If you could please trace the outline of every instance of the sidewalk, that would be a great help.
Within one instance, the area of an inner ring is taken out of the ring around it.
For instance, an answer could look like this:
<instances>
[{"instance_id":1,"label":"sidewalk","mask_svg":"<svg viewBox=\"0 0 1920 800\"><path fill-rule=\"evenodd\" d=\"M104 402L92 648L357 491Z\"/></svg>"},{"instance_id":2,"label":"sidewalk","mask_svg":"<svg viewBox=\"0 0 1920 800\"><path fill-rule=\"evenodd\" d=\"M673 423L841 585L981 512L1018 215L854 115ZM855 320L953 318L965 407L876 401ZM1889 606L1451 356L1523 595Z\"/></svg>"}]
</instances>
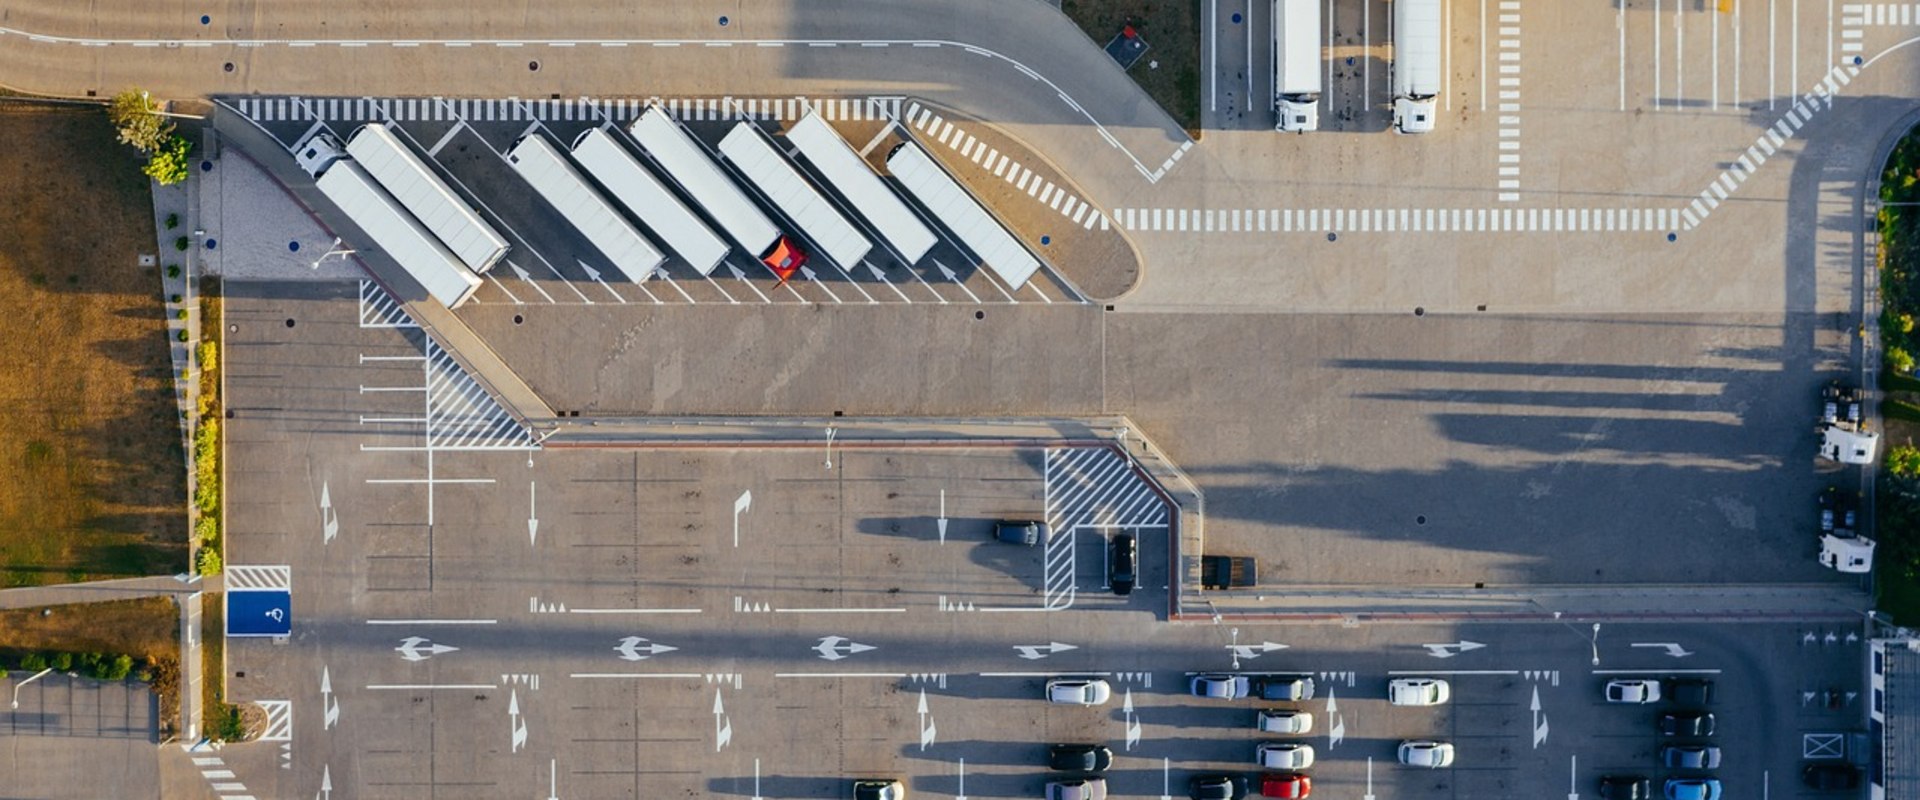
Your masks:
<instances>
[{"instance_id":1,"label":"sidewalk","mask_svg":"<svg viewBox=\"0 0 1920 800\"><path fill-rule=\"evenodd\" d=\"M0 590L0 609L35 608L58 605L99 602L160 596L175 597L203 592L217 592L221 590L220 576L215 576L190 584L172 576L147 577L44 586L12 588Z\"/></svg>"}]
</instances>

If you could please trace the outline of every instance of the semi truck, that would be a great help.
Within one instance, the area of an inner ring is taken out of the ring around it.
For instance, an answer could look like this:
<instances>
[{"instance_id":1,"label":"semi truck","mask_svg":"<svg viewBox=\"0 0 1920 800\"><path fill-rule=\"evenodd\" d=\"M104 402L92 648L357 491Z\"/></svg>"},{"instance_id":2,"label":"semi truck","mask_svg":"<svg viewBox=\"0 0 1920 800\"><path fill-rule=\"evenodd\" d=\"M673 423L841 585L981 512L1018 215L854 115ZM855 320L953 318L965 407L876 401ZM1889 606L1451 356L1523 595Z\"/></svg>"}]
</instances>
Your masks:
<instances>
[{"instance_id":1,"label":"semi truck","mask_svg":"<svg viewBox=\"0 0 1920 800\"><path fill-rule=\"evenodd\" d=\"M1432 132L1436 122L1436 101L1444 86L1442 55L1443 36L1442 0L1393 0L1394 58L1391 67L1393 98L1393 123L1396 131L1405 135Z\"/></svg>"},{"instance_id":2,"label":"semi truck","mask_svg":"<svg viewBox=\"0 0 1920 800\"><path fill-rule=\"evenodd\" d=\"M1273 0L1274 76L1274 103L1279 131L1305 132L1317 129L1319 100L1322 86L1321 0Z\"/></svg>"}]
</instances>

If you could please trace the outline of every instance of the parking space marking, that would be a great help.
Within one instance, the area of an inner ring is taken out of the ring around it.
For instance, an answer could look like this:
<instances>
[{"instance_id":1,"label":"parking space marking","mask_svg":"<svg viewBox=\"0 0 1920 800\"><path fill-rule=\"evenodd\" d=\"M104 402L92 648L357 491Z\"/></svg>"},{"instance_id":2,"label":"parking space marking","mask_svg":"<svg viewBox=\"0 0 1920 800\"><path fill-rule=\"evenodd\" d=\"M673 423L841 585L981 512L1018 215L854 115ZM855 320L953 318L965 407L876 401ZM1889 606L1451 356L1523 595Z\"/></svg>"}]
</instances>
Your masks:
<instances>
[{"instance_id":1,"label":"parking space marking","mask_svg":"<svg viewBox=\"0 0 1920 800\"><path fill-rule=\"evenodd\" d=\"M1498 149L1497 181L1499 202L1518 202L1520 198L1520 112L1521 0L1500 0L1499 10L1498 85L1497 145Z\"/></svg>"}]
</instances>

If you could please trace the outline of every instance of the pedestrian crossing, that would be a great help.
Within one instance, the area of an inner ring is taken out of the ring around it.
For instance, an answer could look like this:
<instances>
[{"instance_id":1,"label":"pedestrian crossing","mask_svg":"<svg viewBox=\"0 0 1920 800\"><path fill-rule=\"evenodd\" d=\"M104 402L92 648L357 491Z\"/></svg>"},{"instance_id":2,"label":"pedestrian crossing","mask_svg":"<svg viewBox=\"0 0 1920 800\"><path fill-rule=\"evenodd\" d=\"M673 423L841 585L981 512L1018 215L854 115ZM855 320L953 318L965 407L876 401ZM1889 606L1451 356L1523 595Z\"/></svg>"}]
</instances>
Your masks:
<instances>
[{"instance_id":1,"label":"pedestrian crossing","mask_svg":"<svg viewBox=\"0 0 1920 800\"><path fill-rule=\"evenodd\" d=\"M1738 189L1761 166L1818 113L1831 107L1834 96L1858 74L1859 66L1843 63L1834 65L1811 92L1801 95L1775 123L1758 136L1752 145L1680 211L1688 229L1694 227L1703 221Z\"/></svg>"},{"instance_id":2,"label":"pedestrian crossing","mask_svg":"<svg viewBox=\"0 0 1920 800\"><path fill-rule=\"evenodd\" d=\"M226 765L221 757L209 755L197 755L192 757L193 764L221 800L255 800L255 796L249 793L243 782L239 781L235 773Z\"/></svg>"},{"instance_id":3,"label":"pedestrian crossing","mask_svg":"<svg viewBox=\"0 0 1920 800\"><path fill-rule=\"evenodd\" d=\"M1497 160L1497 201L1503 203L1520 201L1520 85L1521 0L1500 0L1498 13L1497 86Z\"/></svg>"},{"instance_id":4,"label":"pedestrian crossing","mask_svg":"<svg viewBox=\"0 0 1920 800\"><path fill-rule=\"evenodd\" d=\"M1526 209L1506 207L1484 208L1390 208L1214 209L1192 208L1118 208L1113 213L1118 225L1125 230L1148 232L1251 233L1460 233L1483 232L1673 232L1685 222L1678 208L1592 208Z\"/></svg>"},{"instance_id":5,"label":"pedestrian crossing","mask_svg":"<svg viewBox=\"0 0 1920 800\"><path fill-rule=\"evenodd\" d=\"M1859 20L1855 24L1867 26L1905 26L1920 25L1920 3L1878 3L1876 4L1846 4L1841 7L1841 11L1844 16Z\"/></svg>"},{"instance_id":6,"label":"pedestrian crossing","mask_svg":"<svg viewBox=\"0 0 1920 800\"><path fill-rule=\"evenodd\" d=\"M936 142L957 152L993 174L1084 229L1091 230L1097 225L1102 231L1110 228L1109 217L1078 197L1058 187L1052 182L1024 167L1007 155L966 133L931 110L916 103L909 103L905 120L912 128L921 132L927 141Z\"/></svg>"},{"instance_id":7,"label":"pedestrian crossing","mask_svg":"<svg viewBox=\"0 0 1920 800\"><path fill-rule=\"evenodd\" d=\"M228 97L225 104L255 122L313 122L348 123L374 121L560 122L567 121L623 123L637 118L648 106L658 104L683 121L797 120L814 109L829 121L876 121L897 119L903 98L879 96L845 97L773 97L641 98L637 97L589 98L308 97Z\"/></svg>"}]
</instances>

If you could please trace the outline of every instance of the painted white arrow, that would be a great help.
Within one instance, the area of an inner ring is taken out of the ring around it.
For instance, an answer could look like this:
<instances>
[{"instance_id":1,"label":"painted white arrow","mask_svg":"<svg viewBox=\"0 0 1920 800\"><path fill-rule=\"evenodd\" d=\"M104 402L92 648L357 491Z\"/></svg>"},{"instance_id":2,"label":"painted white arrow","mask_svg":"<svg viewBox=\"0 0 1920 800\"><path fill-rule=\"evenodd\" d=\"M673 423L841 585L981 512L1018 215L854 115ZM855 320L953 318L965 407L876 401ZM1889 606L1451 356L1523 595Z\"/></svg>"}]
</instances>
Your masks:
<instances>
[{"instance_id":1,"label":"painted white arrow","mask_svg":"<svg viewBox=\"0 0 1920 800\"><path fill-rule=\"evenodd\" d=\"M720 752L730 741L732 732L730 721L725 715L721 692L717 688L713 710L716 720L716 752Z\"/></svg>"},{"instance_id":2,"label":"painted white arrow","mask_svg":"<svg viewBox=\"0 0 1920 800\"><path fill-rule=\"evenodd\" d=\"M537 496L536 485L530 481L529 490L530 498L528 524L530 547L536 545L539 522L537 518Z\"/></svg>"},{"instance_id":3,"label":"painted white arrow","mask_svg":"<svg viewBox=\"0 0 1920 800\"><path fill-rule=\"evenodd\" d=\"M517 689L510 691L510 701L509 710L510 720L511 752L518 752L524 748L527 742L528 736L527 726L521 718L520 710L517 698Z\"/></svg>"},{"instance_id":4,"label":"painted white arrow","mask_svg":"<svg viewBox=\"0 0 1920 800\"><path fill-rule=\"evenodd\" d=\"M733 544L737 549L739 545L740 523L740 516L750 510L752 501L752 495L750 490L745 490L735 500L733 508Z\"/></svg>"},{"instance_id":5,"label":"painted white arrow","mask_svg":"<svg viewBox=\"0 0 1920 800\"><path fill-rule=\"evenodd\" d=\"M549 294L537 283L532 280L530 275L526 270L510 260L506 262L519 279L536 289L549 303L555 302L553 297Z\"/></svg>"},{"instance_id":6,"label":"painted white arrow","mask_svg":"<svg viewBox=\"0 0 1920 800\"><path fill-rule=\"evenodd\" d=\"M332 789L330 775L330 766L323 764L323 774L321 787L318 797L322 800L330 800L330 797Z\"/></svg>"},{"instance_id":7,"label":"painted white arrow","mask_svg":"<svg viewBox=\"0 0 1920 800\"><path fill-rule=\"evenodd\" d=\"M1160 800L1172 800L1170 789L1170 758L1163 757L1163 793Z\"/></svg>"},{"instance_id":8,"label":"painted white arrow","mask_svg":"<svg viewBox=\"0 0 1920 800\"><path fill-rule=\"evenodd\" d=\"M421 661L442 653L457 651L460 648L433 643L423 637L407 637L395 650L401 653L404 659L411 662Z\"/></svg>"},{"instance_id":9,"label":"painted white arrow","mask_svg":"<svg viewBox=\"0 0 1920 800\"><path fill-rule=\"evenodd\" d=\"M1548 734L1548 722L1546 717L1543 713L1537 684L1532 689L1530 707L1534 720L1533 748L1537 749L1546 741Z\"/></svg>"},{"instance_id":10,"label":"painted white arrow","mask_svg":"<svg viewBox=\"0 0 1920 800\"><path fill-rule=\"evenodd\" d=\"M1486 644L1463 640L1459 642L1443 644L1423 644L1422 646L1428 650L1428 654L1437 658L1449 658L1468 651L1484 648Z\"/></svg>"},{"instance_id":11,"label":"painted white arrow","mask_svg":"<svg viewBox=\"0 0 1920 800\"><path fill-rule=\"evenodd\" d=\"M1020 657L1027 660L1037 660L1055 653L1078 649L1078 646L1056 642L1045 645L1020 645L1014 647Z\"/></svg>"},{"instance_id":12,"label":"painted white arrow","mask_svg":"<svg viewBox=\"0 0 1920 800\"><path fill-rule=\"evenodd\" d=\"M1631 647L1638 648L1664 649L1667 655L1677 658L1689 656L1693 653L1684 649L1680 644L1667 642L1661 643L1637 643L1631 643Z\"/></svg>"},{"instance_id":13,"label":"painted white arrow","mask_svg":"<svg viewBox=\"0 0 1920 800\"><path fill-rule=\"evenodd\" d=\"M576 259L576 261L588 275L590 279L599 284L621 303L628 302L610 287L603 279L601 273L581 260Z\"/></svg>"},{"instance_id":14,"label":"painted white arrow","mask_svg":"<svg viewBox=\"0 0 1920 800\"><path fill-rule=\"evenodd\" d=\"M1253 659L1268 652L1287 648L1288 645L1265 641L1256 645L1229 645L1228 647L1233 650L1235 659Z\"/></svg>"},{"instance_id":15,"label":"painted white arrow","mask_svg":"<svg viewBox=\"0 0 1920 800\"><path fill-rule=\"evenodd\" d=\"M645 638L634 636L630 636L622 639L619 645L612 649L618 652L623 660L632 661L643 660L651 656L674 651L679 648L654 642L650 642Z\"/></svg>"},{"instance_id":16,"label":"painted white arrow","mask_svg":"<svg viewBox=\"0 0 1920 800\"><path fill-rule=\"evenodd\" d=\"M329 544L338 535L338 522L337 515L333 510L330 495L330 488L327 482L323 481L322 494L320 500L320 506L323 529L323 544Z\"/></svg>"},{"instance_id":17,"label":"painted white arrow","mask_svg":"<svg viewBox=\"0 0 1920 800\"><path fill-rule=\"evenodd\" d=\"M945 498L945 493L944 489L940 491L940 504L939 515L937 518L937 529L940 543L944 545L948 527L948 520L946 515Z\"/></svg>"},{"instance_id":18,"label":"painted white arrow","mask_svg":"<svg viewBox=\"0 0 1920 800\"><path fill-rule=\"evenodd\" d=\"M1123 712L1126 723L1126 742L1125 749L1131 751L1140 740L1141 726L1134 714L1134 708L1130 686L1125 692L1123 703Z\"/></svg>"},{"instance_id":19,"label":"painted white arrow","mask_svg":"<svg viewBox=\"0 0 1920 800\"><path fill-rule=\"evenodd\" d=\"M330 670L324 666L320 689L323 696L324 722L323 730L331 730L336 726L339 716L339 705L337 700L333 698L330 682Z\"/></svg>"},{"instance_id":20,"label":"painted white arrow","mask_svg":"<svg viewBox=\"0 0 1920 800\"><path fill-rule=\"evenodd\" d=\"M1329 683L1325 710L1330 722L1328 730L1328 749L1332 749L1344 740L1344 718L1339 712L1337 700L1337 692Z\"/></svg>"},{"instance_id":21,"label":"painted white arrow","mask_svg":"<svg viewBox=\"0 0 1920 800\"><path fill-rule=\"evenodd\" d=\"M818 644L813 649L825 660L836 661L854 654L875 650L875 646L857 643L840 636L828 636L820 639Z\"/></svg>"},{"instance_id":22,"label":"painted white arrow","mask_svg":"<svg viewBox=\"0 0 1920 800\"><path fill-rule=\"evenodd\" d=\"M810 268L802 266L800 271L806 281L816 284L836 303L844 302L824 283L819 281L816 274Z\"/></svg>"}]
</instances>

